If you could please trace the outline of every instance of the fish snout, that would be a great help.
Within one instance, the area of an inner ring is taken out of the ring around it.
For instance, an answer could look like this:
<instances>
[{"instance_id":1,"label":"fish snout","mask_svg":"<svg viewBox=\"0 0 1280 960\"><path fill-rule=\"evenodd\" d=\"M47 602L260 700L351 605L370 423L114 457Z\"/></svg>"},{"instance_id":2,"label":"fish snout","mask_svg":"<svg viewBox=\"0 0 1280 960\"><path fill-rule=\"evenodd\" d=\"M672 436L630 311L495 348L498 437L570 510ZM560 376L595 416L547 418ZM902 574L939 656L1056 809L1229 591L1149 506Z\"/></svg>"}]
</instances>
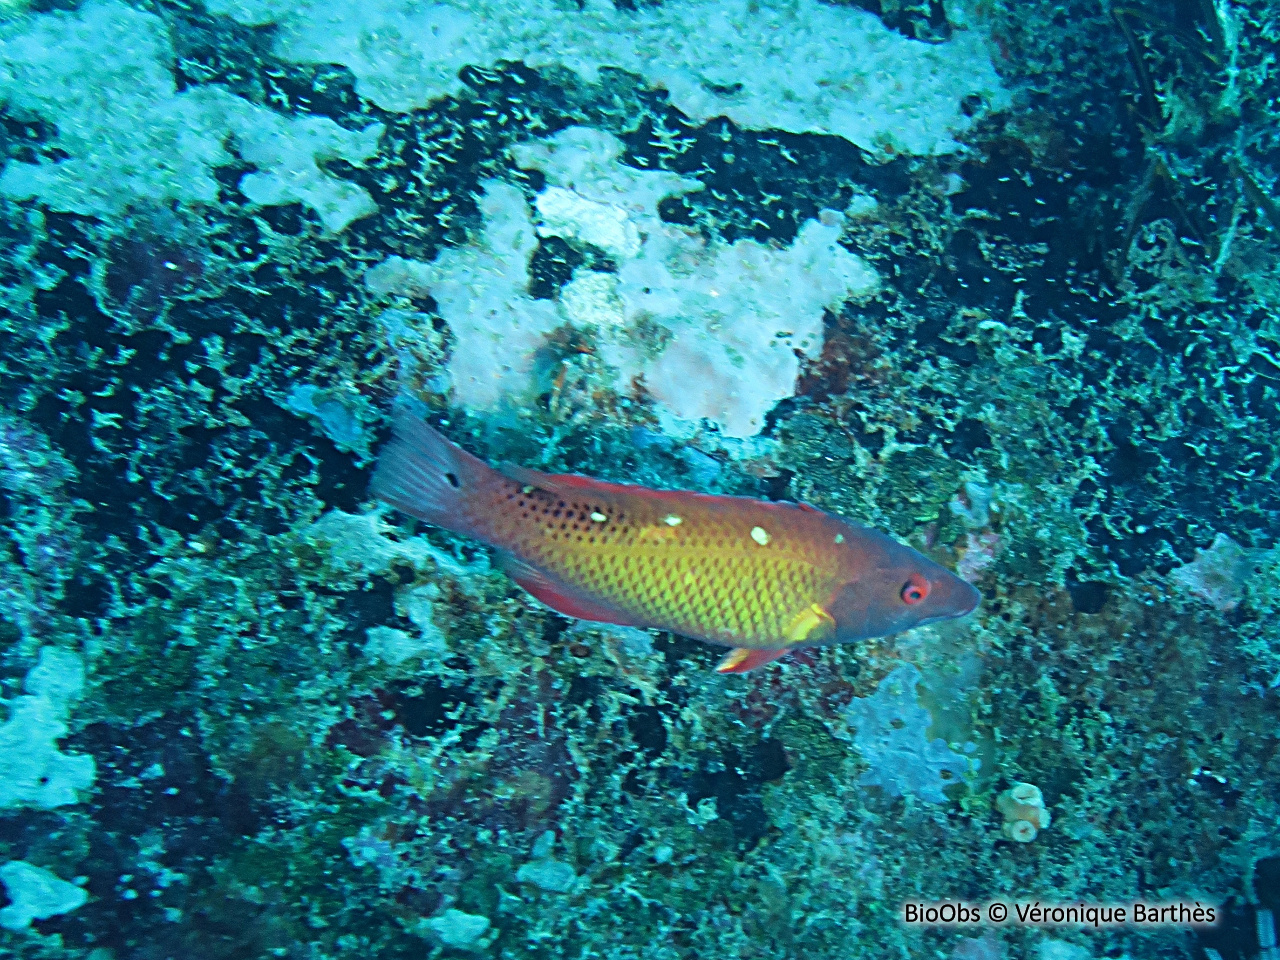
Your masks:
<instances>
[{"instance_id":1,"label":"fish snout","mask_svg":"<svg viewBox=\"0 0 1280 960\"><path fill-rule=\"evenodd\" d=\"M921 611L925 617L919 622L924 623L966 616L974 611L981 601L981 593L971 584L948 571L940 571L930 578L931 590L925 604L927 609Z\"/></svg>"}]
</instances>

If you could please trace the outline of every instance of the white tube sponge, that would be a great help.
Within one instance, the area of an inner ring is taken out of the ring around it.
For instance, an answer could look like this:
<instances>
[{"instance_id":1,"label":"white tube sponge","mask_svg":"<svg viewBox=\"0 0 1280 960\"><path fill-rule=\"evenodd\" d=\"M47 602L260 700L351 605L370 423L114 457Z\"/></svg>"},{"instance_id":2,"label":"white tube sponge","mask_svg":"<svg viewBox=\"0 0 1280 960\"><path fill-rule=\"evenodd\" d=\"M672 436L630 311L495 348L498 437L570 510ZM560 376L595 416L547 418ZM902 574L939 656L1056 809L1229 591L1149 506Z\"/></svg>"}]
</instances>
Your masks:
<instances>
[{"instance_id":1,"label":"white tube sponge","mask_svg":"<svg viewBox=\"0 0 1280 960\"><path fill-rule=\"evenodd\" d=\"M1026 843L1034 839L1040 830L1046 829L1051 824L1051 817L1044 804L1042 792L1033 784L1019 782L996 796L996 807L1004 818L1003 831L1006 837L1017 842Z\"/></svg>"}]
</instances>

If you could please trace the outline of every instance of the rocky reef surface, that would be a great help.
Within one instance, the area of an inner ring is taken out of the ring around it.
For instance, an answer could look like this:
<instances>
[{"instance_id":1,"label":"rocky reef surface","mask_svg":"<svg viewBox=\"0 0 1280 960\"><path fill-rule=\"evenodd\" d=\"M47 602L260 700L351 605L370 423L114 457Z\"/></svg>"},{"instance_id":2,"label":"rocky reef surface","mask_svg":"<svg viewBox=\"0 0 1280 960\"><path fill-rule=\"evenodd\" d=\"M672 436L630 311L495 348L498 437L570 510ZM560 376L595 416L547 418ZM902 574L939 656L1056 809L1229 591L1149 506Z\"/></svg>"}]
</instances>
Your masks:
<instances>
[{"instance_id":1,"label":"rocky reef surface","mask_svg":"<svg viewBox=\"0 0 1280 960\"><path fill-rule=\"evenodd\" d=\"M401 19L414 3L371 3L365 45L322 41L342 3L36 1L4 5L0 42L0 719L0 952L25 959L196 957L858 957L1253 957L1280 894L1280 146L1279 7L1260 0L1169 4L878 2L796 4L832 103L876 95L864 118L829 118L822 97L790 99L701 65L692 43L673 72L644 76L642 49L589 69L603 27L627 16L667 38L682 1L546 4L544 28L489 35L406 94L373 55L430 59L423 32L449 23ZM377 507L366 487L393 403L409 402L479 456L624 481L809 502L891 532L971 579L985 596L975 616L862 647L806 650L741 677L715 674L719 650L683 638L563 619L522 593L479 546ZM921 926L901 922L906 902L1197 903L1217 909L1219 924ZM461 389L478 333L465 304L517 315L501 391ZM682 400L662 358L693 335L709 340L705 378L766 391ZM916 105L891 65L916 55L972 85ZM556 166L556 145L596 143L595 160ZM804 305L793 330L763 330L786 317L777 300ZM118 64L93 53L104 35L123 44ZM579 46L556 58L568 23Z\"/></svg>"}]
</instances>

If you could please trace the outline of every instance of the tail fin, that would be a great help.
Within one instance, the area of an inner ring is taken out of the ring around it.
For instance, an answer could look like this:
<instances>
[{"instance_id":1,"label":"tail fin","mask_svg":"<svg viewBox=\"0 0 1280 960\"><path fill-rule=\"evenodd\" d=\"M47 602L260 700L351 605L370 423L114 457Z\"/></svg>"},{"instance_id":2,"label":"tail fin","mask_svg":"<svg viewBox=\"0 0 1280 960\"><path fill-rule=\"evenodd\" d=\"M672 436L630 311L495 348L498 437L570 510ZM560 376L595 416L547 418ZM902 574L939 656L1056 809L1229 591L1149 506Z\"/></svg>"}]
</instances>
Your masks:
<instances>
[{"instance_id":1,"label":"tail fin","mask_svg":"<svg viewBox=\"0 0 1280 960\"><path fill-rule=\"evenodd\" d=\"M402 511L429 523L486 540L481 528L486 503L483 494L499 474L486 464L448 440L436 430L410 414L401 411L396 414L393 424L393 438L380 453L371 484L371 491L375 496Z\"/></svg>"}]
</instances>

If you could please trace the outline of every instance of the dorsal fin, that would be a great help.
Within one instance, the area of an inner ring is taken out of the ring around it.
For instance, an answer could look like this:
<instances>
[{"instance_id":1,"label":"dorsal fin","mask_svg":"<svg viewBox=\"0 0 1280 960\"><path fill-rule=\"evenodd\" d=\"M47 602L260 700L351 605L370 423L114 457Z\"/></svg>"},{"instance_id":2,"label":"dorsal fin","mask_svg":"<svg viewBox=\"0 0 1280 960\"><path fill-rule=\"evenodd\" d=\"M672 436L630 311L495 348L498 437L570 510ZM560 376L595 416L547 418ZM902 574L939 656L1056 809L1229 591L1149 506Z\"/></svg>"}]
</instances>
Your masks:
<instances>
[{"instance_id":1,"label":"dorsal fin","mask_svg":"<svg viewBox=\"0 0 1280 960\"><path fill-rule=\"evenodd\" d=\"M668 490L658 490L640 485L609 482L575 474L550 474L509 463L502 463L498 469L503 475L516 482L558 495L566 495L588 493L607 494L640 495L657 499L682 499L690 497L711 497L690 491Z\"/></svg>"},{"instance_id":2,"label":"dorsal fin","mask_svg":"<svg viewBox=\"0 0 1280 960\"><path fill-rule=\"evenodd\" d=\"M637 491L647 489L637 485L613 483L575 474L550 474L504 461L498 468L501 473L514 481L552 493L588 491L633 493Z\"/></svg>"},{"instance_id":3,"label":"dorsal fin","mask_svg":"<svg viewBox=\"0 0 1280 960\"><path fill-rule=\"evenodd\" d=\"M504 461L498 468L499 472L515 482L561 496L589 494L638 496L659 501L693 502L702 501L715 504L727 504L733 501L750 501L762 509L782 511L793 510L828 516L825 512L808 504L789 501L768 501L751 498L709 494L685 490L660 490L636 484L628 484L604 481L576 474L550 474Z\"/></svg>"}]
</instances>

